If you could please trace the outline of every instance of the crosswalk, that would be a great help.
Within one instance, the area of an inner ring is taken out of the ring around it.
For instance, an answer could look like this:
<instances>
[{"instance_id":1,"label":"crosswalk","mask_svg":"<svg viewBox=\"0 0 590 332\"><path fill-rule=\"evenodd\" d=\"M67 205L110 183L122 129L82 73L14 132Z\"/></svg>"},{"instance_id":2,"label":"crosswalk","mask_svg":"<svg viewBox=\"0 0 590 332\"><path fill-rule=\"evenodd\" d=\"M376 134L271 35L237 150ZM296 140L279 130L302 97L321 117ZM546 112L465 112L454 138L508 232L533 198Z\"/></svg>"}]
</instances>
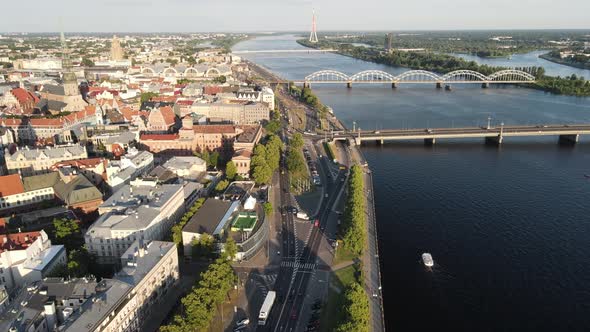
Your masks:
<instances>
[{"instance_id":1,"label":"crosswalk","mask_svg":"<svg viewBox=\"0 0 590 332\"><path fill-rule=\"evenodd\" d=\"M289 267L296 268L299 270L304 269L308 270L312 270L316 269L317 265L316 263L302 263L294 261L284 261L280 263L282 267Z\"/></svg>"}]
</instances>

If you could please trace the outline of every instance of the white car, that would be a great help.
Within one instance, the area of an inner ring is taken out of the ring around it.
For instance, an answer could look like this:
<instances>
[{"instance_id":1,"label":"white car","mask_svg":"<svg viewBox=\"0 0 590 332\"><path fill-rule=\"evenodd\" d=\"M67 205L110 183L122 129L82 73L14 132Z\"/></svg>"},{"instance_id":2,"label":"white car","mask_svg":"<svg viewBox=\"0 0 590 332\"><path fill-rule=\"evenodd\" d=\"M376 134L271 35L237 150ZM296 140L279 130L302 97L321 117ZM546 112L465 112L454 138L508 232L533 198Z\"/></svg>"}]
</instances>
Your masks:
<instances>
[{"instance_id":1,"label":"white car","mask_svg":"<svg viewBox=\"0 0 590 332\"><path fill-rule=\"evenodd\" d=\"M248 325L250 322L248 318L244 319L236 323L236 326L239 327Z\"/></svg>"}]
</instances>

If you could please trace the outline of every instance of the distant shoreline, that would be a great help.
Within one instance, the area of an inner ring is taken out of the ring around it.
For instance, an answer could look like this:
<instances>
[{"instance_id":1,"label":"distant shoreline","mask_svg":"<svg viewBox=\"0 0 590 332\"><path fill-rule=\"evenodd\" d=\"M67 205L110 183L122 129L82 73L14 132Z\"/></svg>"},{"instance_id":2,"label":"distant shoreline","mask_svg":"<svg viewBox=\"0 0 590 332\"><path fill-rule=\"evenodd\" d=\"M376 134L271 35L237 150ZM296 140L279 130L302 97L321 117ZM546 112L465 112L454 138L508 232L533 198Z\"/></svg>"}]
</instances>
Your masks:
<instances>
[{"instance_id":1,"label":"distant shoreline","mask_svg":"<svg viewBox=\"0 0 590 332\"><path fill-rule=\"evenodd\" d=\"M590 63L589 65L585 65L580 63L574 63L555 58L550 55L550 53L545 53L547 54L543 54L539 55L539 57L545 60L555 63L575 68L587 70L590 70Z\"/></svg>"}]
</instances>

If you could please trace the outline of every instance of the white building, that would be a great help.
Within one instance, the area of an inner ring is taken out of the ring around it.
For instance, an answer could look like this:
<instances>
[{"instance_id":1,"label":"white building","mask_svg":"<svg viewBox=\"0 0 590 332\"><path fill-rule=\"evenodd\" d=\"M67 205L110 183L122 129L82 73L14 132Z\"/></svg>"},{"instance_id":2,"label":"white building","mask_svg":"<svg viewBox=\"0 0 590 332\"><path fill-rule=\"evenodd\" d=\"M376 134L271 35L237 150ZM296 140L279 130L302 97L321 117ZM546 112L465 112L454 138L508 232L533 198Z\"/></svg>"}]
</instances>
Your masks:
<instances>
[{"instance_id":1,"label":"white building","mask_svg":"<svg viewBox=\"0 0 590 332\"><path fill-rule=\"evenodd\" d=\"M92 225L85 234L85 241L88 251L96 255L100 264L117 264L120 256L130 247L133 242L140 240L144 242L163 239L168 233L173 224L181 217L185 210L184 200L185 196L183 186L178 184L169 184L159 185L154 181L137 180L125 185L114 194L99 207L100 216Z\"/></svg>"},{"instance_id":2,"label":"white building","mask_svg":"<svg viewBox=\"0 0 590 332\"><path fill-rule=\"evenodd\" d=\"M179 277L178 258L176 244L169 242L152 241L145 246L136 241L121 258L123 269L112 279L104 279L99 282L87 278L66 280L58 278L48 278L24 289L18 295L15 310L7 311L0 321L0 331L52 332L56 330L70 332L138 332L144 330L142 325L150 315L161 308L165 296L176 283Z\"/></svg>"},{"instance_id":3,"label":"white building","mask_svg":"<svg viewBox=\"0 0 590 332\"><path fill-rule=\"evenodd\" d=\"M39 232L18 233L5 235L0 235L0 284L4 285L8 290L20 287L42 279L50 273L57 267L66 263L66 252L63 245L52 245L46 233L43 230Z\"/></svg>"},{"instance_id":4,"label":"white building","mask_svg":"<svg viewBox=\"0 0 590 332\"><path fill-rule=\"evenodd\" d=\"M88 158L87 152L85 147L80 145L66 145L68 146L47 147L43 149L30 149L28 148L16 150L12 155L8 154L5 155L6 167L10 174L20 173L22 175L33 175L51 172L51 167L56 163L69 160L84 159Z\"/></svg>"},{"instance_id":5,"label":"white building","mask_svg":"<svg viewBox=\"0 0 590 332\"><path fill-rule=\"evenodd\" d=\"M107 175L107 182L113 190L117 190L134 179L138 176L144 173L147 173L153 169L154 165L154 158L153 154L147 151L139 151L134 148L130 148L128 153L122 157L120 161L111 161L107 167L106 171Z\"/></svg>"},{"instance_id":6,"label":"white building","mask_svg":"<svg viewBox=\"0 0 590 332\"><path fill-rule=\"evenodd\" d=\"M188 178L194 178L198 177L201 173L206 172L207 168L206 162L202 159L197 157L181 156L174 156L162 165L163 167L169 170L175 174L179 177Z\"/></svg>"}]
</instances>

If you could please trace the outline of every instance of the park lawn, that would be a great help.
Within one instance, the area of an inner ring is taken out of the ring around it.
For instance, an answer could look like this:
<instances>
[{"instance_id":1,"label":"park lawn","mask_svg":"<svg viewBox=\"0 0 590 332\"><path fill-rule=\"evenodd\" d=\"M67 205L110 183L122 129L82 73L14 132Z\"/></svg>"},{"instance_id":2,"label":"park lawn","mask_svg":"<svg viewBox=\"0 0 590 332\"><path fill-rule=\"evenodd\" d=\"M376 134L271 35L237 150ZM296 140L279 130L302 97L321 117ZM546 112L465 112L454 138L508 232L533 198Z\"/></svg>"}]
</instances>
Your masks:
<instances>
[{"instance_id":1,"label":"park lawn","mask_svg":"<svg viewBox=\"0 0 590 332\"><path fill-rule=\"evenodd\" d=\"M320 322L320 331L325 332L334 331L338 323L344 319L344 310L342 310L345 304L344 292L347 286L355 282L355 277L356 269L354 265L352 265L336 271L331 274L328 298L323 307L322 310ZM333 288L337 288L341 291L337 291Z\"/></svg>"},{"instance_id":2,"label":"park lawn","mask_svg":"<svg viewBox=\"0 0 590 332\"><path fill-rule=\"evenodd\" d=\"M253 227L257 219L256 217L246 216L240 216L235 222L233 226L235 228L242 229L249 229Z\"/></svg>"},{"instance_id":3,"label":"park lawn","mask_svg":"<svg viewBox=\"0 0 590 332\"><path fill-rule=\"evenodd\" d=\"M355 260L359 257L357 255L349 250L344 246L342 241L339 241L339 245L333 262L332 265L336 265L341 263L343 262Z\"/></svg>"}]
</instances>

